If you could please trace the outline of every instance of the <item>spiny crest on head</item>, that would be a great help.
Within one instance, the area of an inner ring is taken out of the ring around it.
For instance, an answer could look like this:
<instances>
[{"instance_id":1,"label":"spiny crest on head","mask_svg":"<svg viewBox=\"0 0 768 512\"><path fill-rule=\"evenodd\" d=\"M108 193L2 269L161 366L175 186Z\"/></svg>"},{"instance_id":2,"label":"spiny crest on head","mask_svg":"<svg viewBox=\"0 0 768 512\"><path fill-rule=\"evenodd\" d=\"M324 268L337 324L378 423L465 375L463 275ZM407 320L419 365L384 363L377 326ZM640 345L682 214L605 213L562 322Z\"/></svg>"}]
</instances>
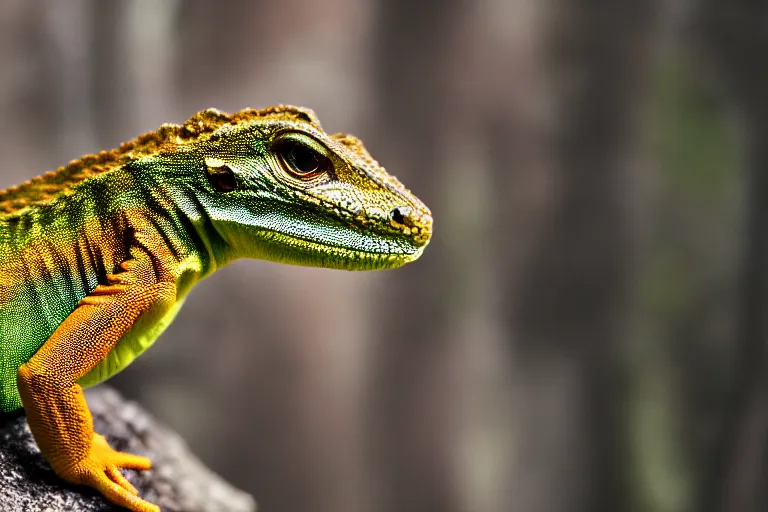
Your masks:
<instances>
[{"instance_id":1,"label":"spiny crest on head","mask_svg":"<svg viewBox=\"0 0 768 512\"><path fill-rule=\"evenodd\" d=\"M333 138L354 153L357 159L364 161L367 165L377 168L381 166L370 154L363 143L360 139L352 135L344 133L337 133L332 135Z\"/></svg>"},{"instance_id":2,"label":"spiny crest on head","mask_svg":"<svg viewBox=\"0 0 768 512\"><path fill-rule=\"evenodd\" d=\"M23 183L0 191L0 215L4 216L16 213L28 207L43 204L69 191L75 186L90 177L110 171L132 160L151 155L164 150L171 150L176 146L191 142L206 133L210 133L227 124L234 125L242 122L274 119L310 123L319 128L320 124L314 112L308 109L286 105L278 105L259 110L249 108L230 114L213 109L204 110L194 115L182 125L170 124L163 124L158 130L144 134L131 141L123 143L117 148L95 154L85 155L54 171L50 171Z\"/></svg>"}]
</instances>

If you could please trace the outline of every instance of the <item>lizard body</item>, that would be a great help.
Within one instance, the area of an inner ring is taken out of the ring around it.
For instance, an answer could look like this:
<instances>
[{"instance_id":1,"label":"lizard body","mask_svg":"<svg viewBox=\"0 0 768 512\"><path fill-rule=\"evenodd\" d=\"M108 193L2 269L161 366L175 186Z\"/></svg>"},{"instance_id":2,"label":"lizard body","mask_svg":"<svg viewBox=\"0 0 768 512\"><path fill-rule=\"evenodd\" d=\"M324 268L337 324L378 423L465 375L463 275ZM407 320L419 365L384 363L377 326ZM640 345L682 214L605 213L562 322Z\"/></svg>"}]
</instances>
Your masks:
<instances>
[{"instance_id":1,"label":"lizard body","mask_svg":"<svg viewBox=\"0 0 768 512\"><path fill-rule=\"evenodd\" d=\"M84 157L54 172L0 192L0 412L24 407L34 438L55 472L68 481L93 486L115 503L138 512L159 510L140 498L119 468L149 469L151 463L146 458L114 451L95 431L81 390L117 373L154 342L173 319L193 285L235 258L248 257L295 264L354 270L394 268L417 259L430 239L432 219L429 210L371 157L358 139L345 134L326 135L312 111L283 105L258 111L249 109L230 115L211 109L195 115L183 125L166 125L112 151Z\"/></svg>"}]
</instances>

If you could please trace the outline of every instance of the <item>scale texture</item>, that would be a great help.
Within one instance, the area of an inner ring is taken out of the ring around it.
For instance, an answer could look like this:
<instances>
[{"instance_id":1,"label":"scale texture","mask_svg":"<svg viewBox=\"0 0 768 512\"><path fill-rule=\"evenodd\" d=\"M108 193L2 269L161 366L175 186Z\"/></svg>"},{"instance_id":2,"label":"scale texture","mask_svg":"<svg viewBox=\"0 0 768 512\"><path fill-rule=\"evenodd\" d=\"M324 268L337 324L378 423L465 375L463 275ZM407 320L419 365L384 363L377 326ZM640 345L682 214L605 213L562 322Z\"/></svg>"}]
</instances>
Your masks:
<instances>
[{"instance_id":1,"label":"scale texture","mask_svg":"<svg viewBox=\"0 0 768 512\"><path fill-rule=\"evenodd\" d=\"M157 506L143 499L121 470L148 470L153 465L147 457L116 451L95 429L82 389L113 376L153 344L174 318L194 285L234 259L249 258L346 270L394 269L419 258L432 235L432 217L428 208L372 158L359 139L347 134L326 134L312 110L297 107L279 106L227 114L211 109L198 113L182 125L166 125L118 148L75 160L63 167L0 193L0 411L11 412L23 407L35 442L55 473L68 482L92 486L111 501L135 512L159 512Z\"/></svg>"}]
</instances>

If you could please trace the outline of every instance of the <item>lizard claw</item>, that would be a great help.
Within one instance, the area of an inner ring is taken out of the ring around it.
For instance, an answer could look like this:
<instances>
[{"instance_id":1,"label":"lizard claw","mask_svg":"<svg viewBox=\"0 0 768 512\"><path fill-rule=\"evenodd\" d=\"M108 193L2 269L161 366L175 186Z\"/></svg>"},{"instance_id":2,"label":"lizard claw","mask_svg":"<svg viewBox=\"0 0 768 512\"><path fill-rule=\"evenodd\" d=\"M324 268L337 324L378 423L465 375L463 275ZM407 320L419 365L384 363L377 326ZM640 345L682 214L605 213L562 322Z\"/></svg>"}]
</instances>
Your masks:
<instances>
[{"instance_id":1,"label":"lizard claw","mask_svg":"<svg viewBox=\"0 0 768 512\"><path fill-rule=\"evenodd\" d=\"M87 485L97 490L105 496L108 500L133 512L160 512L160 508L138 497L138 491L120 472L121 468L128 469L145 470L151 468L151 462L148 458L116 451L111 448L103 436L95 433L89 456L61 475L67 480L73 483Z\"/></svg>"}]
</instances>

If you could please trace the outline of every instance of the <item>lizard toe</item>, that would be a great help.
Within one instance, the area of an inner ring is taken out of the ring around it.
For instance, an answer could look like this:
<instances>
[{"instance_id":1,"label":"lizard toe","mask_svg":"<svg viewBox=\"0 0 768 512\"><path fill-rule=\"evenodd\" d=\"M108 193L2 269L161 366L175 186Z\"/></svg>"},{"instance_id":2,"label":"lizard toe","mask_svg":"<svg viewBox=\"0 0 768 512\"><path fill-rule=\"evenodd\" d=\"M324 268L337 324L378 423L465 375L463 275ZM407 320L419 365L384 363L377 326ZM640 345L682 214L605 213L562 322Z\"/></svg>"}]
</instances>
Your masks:
<instances>
[{"instance_id":1,"label":"lizard toe","mask_svg":"<svg viewBox=\"0 0 768 512\"><path fill-rule=\"evenodd\" d=\"M99 474L91 474L89 479L85 483L94 488L104 495L108 500L133 512L162 512L159 507L142 499L111 480L107 477L105 473Z\"/></svg>"},{"instance_id":2,"label":"lizard toe","mask_svg":"<svg viewBox=\"0 0 768 512\"><path fill-rule=\"evenodd\" d=\"M137 489L132 485L116 466L110 466L106 468L105 472L107 476L111 480L134 495L138 495L139 493Z\"/></svg>"}]
</instances>

